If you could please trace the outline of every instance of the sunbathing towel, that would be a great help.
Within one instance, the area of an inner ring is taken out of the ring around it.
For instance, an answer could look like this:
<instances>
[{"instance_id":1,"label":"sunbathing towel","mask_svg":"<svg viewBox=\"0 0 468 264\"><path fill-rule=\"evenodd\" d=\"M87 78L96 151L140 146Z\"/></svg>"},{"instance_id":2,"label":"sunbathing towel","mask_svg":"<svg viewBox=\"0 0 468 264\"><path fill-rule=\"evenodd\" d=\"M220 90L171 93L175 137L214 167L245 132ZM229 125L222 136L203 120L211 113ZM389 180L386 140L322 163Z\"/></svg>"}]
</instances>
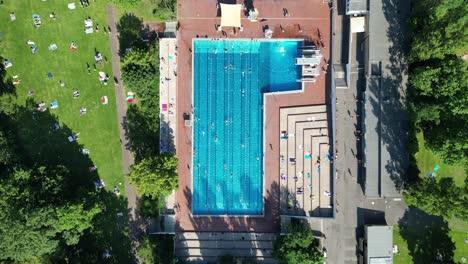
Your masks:
<instances>
[{"instance_id":1,"label":"sunbathing towel","mask_svg":"<svg viewBox=\"0 0 468 264\"><path fill-rule=\"evenodd\" d=\"M101 100L102 104L108 104L108 97L106 96L102 96Z\"/></svg>"},{"instance_id":2,"label":"sunbathing towel","mask_svg":"<svg viewBox=\"0 0 468 264\"><path fill-rule=\"evenodd\" d=\"M50 104L50 108L53 109L58 108L58 103L59 102L55 101Z\"/></svg>"},{"instance_id":3,"label":"sunbathing towel","mask_svg":"<svg viewBox=\"0 0 468 264\"><path fill-rule=\"evenodd\" d=\"M13 65L10 60L5 60L4 63L5 68L9 68L9 67L13 66Z\"/></svg>"}]
</instances>

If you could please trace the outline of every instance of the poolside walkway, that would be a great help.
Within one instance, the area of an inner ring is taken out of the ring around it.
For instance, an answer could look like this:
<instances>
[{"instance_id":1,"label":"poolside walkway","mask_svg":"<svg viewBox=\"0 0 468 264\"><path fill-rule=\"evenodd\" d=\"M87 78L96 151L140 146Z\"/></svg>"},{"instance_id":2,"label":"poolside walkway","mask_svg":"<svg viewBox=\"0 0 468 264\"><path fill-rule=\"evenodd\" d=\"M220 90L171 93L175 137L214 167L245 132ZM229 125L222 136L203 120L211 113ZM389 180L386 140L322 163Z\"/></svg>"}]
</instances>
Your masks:
<instances>
[{"instance_id":1,"label":"poolside walkway","mask_svg":"<svg viewBox=\"0 0 468 264\"><path fill-rule=\"evenodd\" d=\"M164 38L159 40L160 77L160 124L160 148L161 152L167 152L172 154L176 154L176 142L175 137L177 132L176 127L177 119L176 121L177 112L176 105L177 71L177 56L176 49L177 39Z\"/></svg>"}]
</instances>

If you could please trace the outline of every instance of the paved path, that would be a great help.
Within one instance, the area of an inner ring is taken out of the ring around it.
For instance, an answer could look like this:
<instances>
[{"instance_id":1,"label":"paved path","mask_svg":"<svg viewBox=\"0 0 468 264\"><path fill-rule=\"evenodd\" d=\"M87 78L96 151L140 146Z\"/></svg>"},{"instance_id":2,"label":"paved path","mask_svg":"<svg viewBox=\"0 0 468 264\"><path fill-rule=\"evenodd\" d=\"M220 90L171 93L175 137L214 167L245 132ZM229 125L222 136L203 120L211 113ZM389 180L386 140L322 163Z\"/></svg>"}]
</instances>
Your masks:
<instances>
[{"instance_id":1,"label":"paved path","mask_svg":"<svg viewBox=\"0 0 468 264\"><path fill-rule=\"evenodd\" d=\"M113 5L108 5L106 9L108 20L108 24L110 28L110 41L111 45L113 73L115 81L115 90L118 119L120 124L119 128L121 144L123 164L123 171L125 175L129 175L129 169L133 162L134 161L132 152L126 147L128 144L128 140L125 135L125 130L122 125L126 116L127 107L126 102L125 91L121 79L119 48L119 42L116 25L116 20L115 9ZM144 230L144 221L137 213L137 202L138 198L135 187L129 184L127 177L125 177L125 186L128 205L130 234L133 250L135 250L139 239L142 235Z\"/></svg>"},{"instance_id":2,"label":"paved path","mask_svg":"<svg viewBox=\"0 0 468 264\"><path fill-rule=\"evenodd\" d=\"M168 38L159 40L160 46L159 50L160 64L160 112L161 134L160 138L161 140L160 147L162 152L168 152L174 154L176 153L176 145L175 135L177 134L176 127L177 120L176 97L177 80L176 71L177 67L176 60L176 39Z\"/></svg>"}]
</instances>

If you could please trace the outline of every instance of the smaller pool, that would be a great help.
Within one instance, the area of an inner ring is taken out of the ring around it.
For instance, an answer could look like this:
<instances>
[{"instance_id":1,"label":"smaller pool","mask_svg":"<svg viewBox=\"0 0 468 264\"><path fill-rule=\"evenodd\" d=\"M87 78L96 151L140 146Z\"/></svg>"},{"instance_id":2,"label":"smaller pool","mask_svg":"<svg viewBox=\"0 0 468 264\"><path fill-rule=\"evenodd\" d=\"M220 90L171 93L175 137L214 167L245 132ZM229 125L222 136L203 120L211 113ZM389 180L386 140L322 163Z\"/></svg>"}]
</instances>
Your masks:
<instances>
[{"instance_id":1,"label":"smaller pool","mask_svg":"<svg viewBox=\"0 0 468 264\"><path fill-rule=\"evenodd\" d=\"M277 41L264 41L260 42L259 52L260 54L260 65L259 63L261 77L260 78L260 84L263 92L272 92L285 91L300 90L302 86L297 80L301 78L301 70L300 66L295 65L295 60L298 56L298 47L304 46L302 41L286 40L279 40Z\"/></svg>"}]
</instances>

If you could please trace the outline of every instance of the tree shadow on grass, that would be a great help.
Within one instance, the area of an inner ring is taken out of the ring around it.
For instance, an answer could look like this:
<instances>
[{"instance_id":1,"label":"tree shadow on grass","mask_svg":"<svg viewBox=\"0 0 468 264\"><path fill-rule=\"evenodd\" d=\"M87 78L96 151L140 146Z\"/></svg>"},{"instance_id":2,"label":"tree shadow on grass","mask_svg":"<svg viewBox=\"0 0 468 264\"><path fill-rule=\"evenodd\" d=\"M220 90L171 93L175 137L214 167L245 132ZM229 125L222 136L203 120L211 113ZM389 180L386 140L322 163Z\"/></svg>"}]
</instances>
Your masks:
<instances>
[{"instance_id":1,"label":"tree shadow on grass","mask_svg":"<svg viewBox=\"0 0 468 264\"><path fill-rule=\"evenodd\" d=\"M131 13L125 13L120 19L117 25L117 29L119 33L119 43L120 45L119 50L120 56L124 55L127 48L143 48L148 45L142 40L141 35L142 30L144 26L142 20Z\"/></svg>"},{"instance_id":2,"label":"tree shadow on grass","mask_svg":"<svg viewBox=\"0 0 468 264\"><path fill-rule=\"evenodd\" d=\"M130 105L124 118L123 125L128 143L126 147L132 151L135 155L135 162L138 163L142 158L154 156L159 154L159 121L157 116L154 118L149 118L137 105Z\"/></svg>"},{"instance_id":3,"label":"tree shadow on grass","mask_svg":"<svg viewBox=\"0 0 468 264\"><path fill-rule=\"evenodd\" d=\"M95 183L99 178L99 170L92 172L89 168L94 165L88 155L83 154L83 146L79 143L79 139L70 142L68 138L76 133L63 123L59 128L55 127L59 122L56 116L47 111L43 112L36 111L37 102L29 98L23 106L18 106L16 113L11 121L16 131L16 141L19 153L25 153L22 162L31 167L43 166L52 167L62 165L70 172L63 177L62 192L56 204L80 202L84 202L86 206L92 207L96 205L102 209L101 213L95 216L90 229L85 230L77 245L69 246L63 245L50 257L52 262L59 263L65 260L70 263L103 263L102 255L105 249L110 249L112 257L103 262L110 263L133 263L133 257L128 236L127 203L126 198L114 194L112 190L113 186L107 186L101 189L95 188ZM124 215L118 216L118 212Z\"/></svg>"},{"instance_id":4,"label":"tree shadow on grass","mask_svg":"<svg viewBox=\"0 0 468 264\"><path fill-rule=\"evenodd\" d=\"M453 263L453 261L455 246L449 235L449 228L448 223L443 217L437 216L429 215L419 209L411 206L405 213L399 224L401 237L407 241L409 253L412 257L415 264L437 263Z\"/></svg>"},{"instance_id":5,"label":"tree shadow on grass","mask_svg":"<svg viewBox=\"0 0 468 264\"><path fill-rule=\"evenodd\" d=\"M0 96L1 96L5 94L16 95L16 88L11 78L6 78L7 74L7 72L3 62L4 62L5 58L4 59L1 55L0 58Z\"/></svg>"},{"instance_id":6,"label":"tree shadow on grass","mask_svg":"<svg viewBox=\"0 0 468 264\"><path fill-rule=\"evenodd\" d=\"M83 235L78 245L70 247L64 255L58 255L56 259L67 259L72 263L135 263L134 255L132 251L132 247L129 238L129 227L127 215L127 202L126 198L116 195L110 191L103 190L96 198L105 205L101 214L95 221L94 226ZM108 258L103 258L103 254L106 250L110 250L111 256ZM118 213L123 213L123 216L119 216Z\"/></svg>"}]
</instances>

